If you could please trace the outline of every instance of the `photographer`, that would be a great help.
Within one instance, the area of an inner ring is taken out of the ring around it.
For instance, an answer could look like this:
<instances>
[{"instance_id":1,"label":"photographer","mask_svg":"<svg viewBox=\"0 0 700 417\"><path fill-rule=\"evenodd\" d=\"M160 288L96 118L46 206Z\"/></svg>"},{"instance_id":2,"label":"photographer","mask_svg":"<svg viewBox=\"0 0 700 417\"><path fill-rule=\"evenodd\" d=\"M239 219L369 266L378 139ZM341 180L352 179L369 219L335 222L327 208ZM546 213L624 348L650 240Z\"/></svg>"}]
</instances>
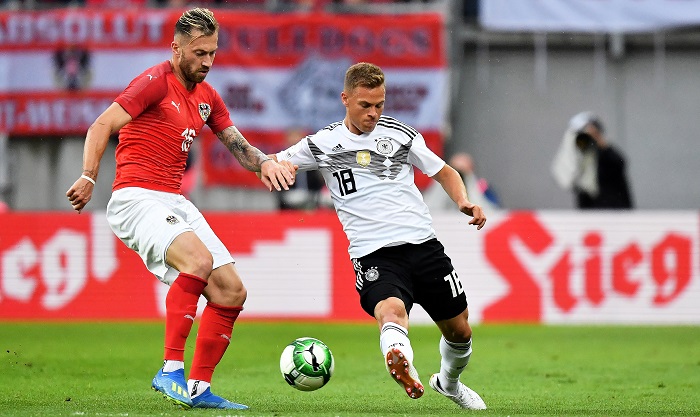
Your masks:
<instances>
[{"instance_id":1,"label":"photographer","mask_svg":"<svg viewBox=\"0 0 700 417\"><path fill-rule=\"evenodd\" d=\"M625 160L620 151L607 142L603 126L599 118L591 112L583 112L576 115L570 120L568 128L564 135L562 143L552 164L552 173L557 182L562 188L574 191L576 198L577 207L581 209L633 209L632 197L626 175Z\"/></svg>"}]
</instances>

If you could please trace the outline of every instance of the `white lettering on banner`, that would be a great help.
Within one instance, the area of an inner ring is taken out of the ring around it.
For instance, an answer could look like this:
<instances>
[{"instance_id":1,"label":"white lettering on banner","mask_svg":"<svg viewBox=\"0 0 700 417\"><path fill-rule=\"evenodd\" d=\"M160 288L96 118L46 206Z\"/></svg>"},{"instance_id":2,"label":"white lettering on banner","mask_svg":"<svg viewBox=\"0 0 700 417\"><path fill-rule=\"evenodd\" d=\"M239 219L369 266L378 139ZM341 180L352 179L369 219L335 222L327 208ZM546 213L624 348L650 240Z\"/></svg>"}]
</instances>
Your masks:
<instances>
[{"instance_id":1,"label":"white lettering on banner","mask_svg":"<svg viewBox=\"0 0 700 417\"><path fill-rule=\"evenodd\" d=\"M92 276L97 280L101 282L107 282L118 268L118 258L116 255L117 247L116 249L117 239L105 218L105 214L101 212L93 212L91 220L91 240L92 244L91 255L91 267Z\"/></svg>"},{"instance_id":2,"label":"white lettering on banner","mask_svg":"<svg viewBox=\"0 0 700 417\"><path fill-rule=\"evenodd\" d=\"M466 281L465 289L470 297L470 316L476 321L523 321L553 323L614 323L697 323L700 318L700 305L694 301L700 297L700 272L697 267L700 254L698 213L675 213L662 225L648 223L648 215L640 213L594 214L541 212L537 213L515 213L505 216L501 213L491 216L489 229L477 234L467 233L467 226L454 228L456 223L466 221L455 216L434 217L435 227L455 265L455 269Z\"/></svg>"},{"instance_id":3,"label":"white lettering on banner","mask_svg":"<svg viewBox=\"0 0 700 417\"><path fill-rule=\"evenodd\" d=\"M111 104L111 99L89 98L71 98L51 97L31 99L21 98L18 93L18 98L0 100L0 130L19 133L27 133L39 131L50 131L59 133L66 132L84 132L99 114Z\"/></svg>"},{"instance_id":4,"label":"white lettering on banner","mask_svg":"<svg viewBox=\"0 0 700 417\"><path fill-rule=\"evenodd\" d=\"M8 298L26 302L30 300L36 288L38 280L36 276L30 275L30 270L35 267L38 259L38 252L29 238L24 238L15 245L4 252L1 259L2 263L2 273L0 285L0 301L3 295Z\"/></svg>"},{"instance_id":5,"label":"white lettering on banner","mask_svg":"<svg viewBox=\"0 0 700 417\"><path fill-rule=\"evenodd\" d=\"M1 269L0 282L0 301L4 298L28 303L35 295L42 283L45 291L41 296L41 304L47 311L59 310L78 297L89 281L88 266L92 264L91 271L95 279L101 282L107 282L118 267L114 237L106 224L103 214L95 213L93 217L93 232L90 240L85 234L68 229L59 229L40 247L36 246L29 237L24 237L16 244L0 254ZM111 235L106 239L105 227ZM88 240L92 241L92 247L88 250ZM92 253L91 262L87 254ZM102 222L98 225L98 216Z\"/></svg>"},{"instance_id":6,"label":"white lettering on banner","mask_svg":"<svg viewBox=\"0 0 700 417\"><path fill-rule=\"evenodd\" d=\"M85 286L87 279L87 243L84 235L68 230L59 230L44 246L41 251L41 273L46 290L42 298L42 304L48 310L60 309L75 298Z\"/></svg>"},{"instance_id":7,"label":"white lettering on banner","mask_svg":"<svg viewBox=\"0 0 700 417\"><path fill-rule=\"evenodd\" d=\"M331 232L326 229L298 229L288 228L282 241L271 241L259 240L253 245L251 254L231 253L236 261L236 267L249 293L256 295L247 299L245 306L246 316L264 317L269 316L281 316L328 317L331 311L332 243ZM165 298L169 287L154 279L156 301L161 316L165 316ZM199 315L206 304L206 300L202 296L199 303Z\"/></svg>"},{"instance_id":8,"label":"white lettering on banner","mask_svg":"<svg viewBox=\"0 0 700 417\"><path fill-rule=\"evenodd\" d=\"M124 14L117 13L109 14L73 11L68 13L13 13L4 15L5 19L0 19L0 47L19 46L37 44L45 44L54 48L56 44L87 44L126 45L145 42L156 46L166 41L162 39L163 28L166 23L167 14L152 12L135 15L130 19Z\"/></svg>"}]
</instances>

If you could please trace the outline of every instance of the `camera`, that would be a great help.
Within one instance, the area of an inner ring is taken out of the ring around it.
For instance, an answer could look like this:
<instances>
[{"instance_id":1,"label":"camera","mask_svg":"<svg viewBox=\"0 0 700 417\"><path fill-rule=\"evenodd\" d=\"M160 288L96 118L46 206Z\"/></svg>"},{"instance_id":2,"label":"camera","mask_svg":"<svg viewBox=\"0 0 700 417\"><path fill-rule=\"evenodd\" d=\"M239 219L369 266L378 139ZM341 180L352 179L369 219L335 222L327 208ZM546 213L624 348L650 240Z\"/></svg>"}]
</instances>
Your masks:
<instances>
[{"instance_id":1,"label":"camera","mask_svg":"<svg viewBox=\"0 0 700 417\"><path fill-rule=\"evenodd\" d=\"M590 134L583 132L579 132L575 137L577 147L582 151L590 148L594 146L595 142L593 138Z\"/></svg>"}]
</instances>

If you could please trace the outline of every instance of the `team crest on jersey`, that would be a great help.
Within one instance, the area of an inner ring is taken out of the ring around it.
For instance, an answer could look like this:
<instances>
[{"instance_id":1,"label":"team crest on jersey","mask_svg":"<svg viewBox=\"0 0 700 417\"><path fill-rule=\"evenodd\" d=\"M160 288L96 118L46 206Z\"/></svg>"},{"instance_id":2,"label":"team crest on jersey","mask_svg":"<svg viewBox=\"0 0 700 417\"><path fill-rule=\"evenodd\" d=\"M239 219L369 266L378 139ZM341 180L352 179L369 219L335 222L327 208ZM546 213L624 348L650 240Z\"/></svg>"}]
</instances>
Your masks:
<instances>
[{"instance_id":1,"label":"team crest on jersey","mask_svg":"<svg viewBox=\"0 0 700 417\"><path fill-rule=\"evenodd\" d=\"M385 138L380 138L377 142L376 148L379 153L383 155L388 155L392 153L393 151L393 145L391 141L389 139Z\"/></svg>"},{"instance_id":2,"label":"team crest on jersey","mask_svg":"<svg viewBox=\"0 0 700 417\"><path fill-rule=\"evenodd\" d=\"M365 150L366 151L361 151L357 152L356 157L356 161L360 166L365 167L369 166L369 165L371 161L371 156L370 152Z\"/></svg>"},{"instance_id":3,"label":"team crest on jersey","mask_svg":"<svg viewBox=\"0 0 700 417\"><path fill-rule=\"evenodd\" d=\"M178 223L179 221L174 215L170 215L166 217L166 222L169 224L173 225Z\"/></svg>"},{"instance_id":4,"label":"team crest on jersey","mask_svg":"<svg viewBox=\"0 0 700 417\"><path fill-rule=\"evenodd\" d=\"M199 113L202 119L206 122L211 112L211 108L209 104L205 103L199 103L198 108Z\"/></svg>"},{"instance_id":5,"label":"team crest on jersey","mask_svg":"<svg viewBox=\"0 0 700 417\"><path fill-rule=\"evenodd\" d=\"M365 273L364 275L366 280L371 282L372 281L376 281L379 277L379 273L377 269L377 267L370 267Z\"/></svg>"}]
</instances>

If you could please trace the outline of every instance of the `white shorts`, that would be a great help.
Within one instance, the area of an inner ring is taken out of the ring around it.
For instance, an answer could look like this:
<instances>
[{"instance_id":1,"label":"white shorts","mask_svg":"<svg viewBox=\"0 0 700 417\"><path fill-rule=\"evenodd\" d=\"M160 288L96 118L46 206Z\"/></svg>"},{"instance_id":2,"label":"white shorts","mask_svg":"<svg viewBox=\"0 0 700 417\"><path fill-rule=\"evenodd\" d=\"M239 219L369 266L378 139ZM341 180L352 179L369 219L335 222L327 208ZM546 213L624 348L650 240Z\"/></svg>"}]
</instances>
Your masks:
<instances>
[{"instance_id":1,"label":"white shorts","mask_svg":"<svg viewBox=\"0 0 700 417\"><path fill-rule=\"evenodd\" d=\"M140 255L147 268L162 281L170 285L177 278L179 271L167 264L165 260L167 250L176 237L187 231L194 231L213 255L213 269L235 261L228 250L215 234L198 209L182 195L145 189L136 187L128 187L114 191L107 205L107 220L112 230L121 241Z\"/></svg>"}]
</instances>

